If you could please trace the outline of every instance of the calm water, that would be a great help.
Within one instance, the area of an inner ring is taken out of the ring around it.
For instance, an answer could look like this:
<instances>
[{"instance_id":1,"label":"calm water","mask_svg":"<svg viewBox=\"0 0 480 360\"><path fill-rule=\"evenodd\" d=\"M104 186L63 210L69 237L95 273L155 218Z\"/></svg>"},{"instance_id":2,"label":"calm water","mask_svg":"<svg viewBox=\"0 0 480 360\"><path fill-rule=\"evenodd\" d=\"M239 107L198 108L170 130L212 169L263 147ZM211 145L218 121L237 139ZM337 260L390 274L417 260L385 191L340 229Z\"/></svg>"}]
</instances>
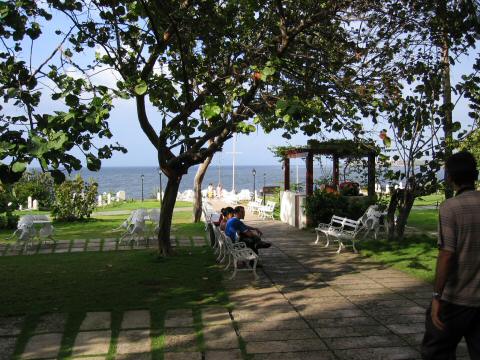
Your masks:
<instances>
[{"instance_id":1,"label":"calm water","mask_svg":"<svg viewBox=\"0 0 480 360\"><path fill-rule=\"evenodd\" d=\"M79 172L85 179L92 178L99 184L99 193L108 192L115 193L120 190L125 190L127 198L141 199L142 187L141 175L144 174L144 198L154 198L159 186L159 179L158 168L154 167L106 167L97 172L92 172L85 169ZM279 186L283 184L283 171L280 164L267 166L235 166L235 188L237 192L244 188L253 191L254 186L253 181L252 168L256 169L255 186L257 190L264 186ZM207 171L201 188L206 189L210 182L216 187L219 181L227 191L232 190L232 166L220 166L212 165ZM298 182L296 165L291 165L290 178L291 184L299 183L305 185L305 166L298 166ZM193 181L198 167L192 167L187 175L183 177L180 187L180 191L193 189ZM322 168L314 166L314 179L331 176L331 168ZM347 176L347 180L360 181L357 174L351 173ZM162 175L162 185L165 190L167 178ZM341 182L344 174L340 172ZM439 176L443 176L443 171Z\"/></svg>"},{"instance_id":2,"label":"calm water","mask_svg":"<svg viewBox=\"0 0 480 360\"><path fill-rule=\"evenodd\" d=\"M99 185L99 193L108 192L114 193L120 190L126 191L127 198L141 199L142 186L141 175L144 174L144 198L152 198L159 187L159 179L158 168L154 167L106 167L97 172L92 172L85 169L79 172L85 179L94 178ZM254 167L256 171L255 182L255 187L257 190L263 186L265 181L265 186L277 186L283 183L283 171L280 164L279 165L263 166L236 166L235 171L235 188L238 192L242 189L248 189L253 190L253 179L252 170ZM223 166L219 167L214 165L207 170L203 183L203 188L207 188L208 184L211 183L215 186L220 182L226 190L232 190L232 166ZM192 167L187 175L183 176L180 188L180 192L188 189L193 189L193 181L198 167ZM299 167L299 183L305 183L305 167ZM296 166L291 166L291 183L296 183ZM314 169L315 177L320 176L322 170ZM162 181L163 188L165 188L167 179L164 175Z\"/></svg>"}]
</instances>

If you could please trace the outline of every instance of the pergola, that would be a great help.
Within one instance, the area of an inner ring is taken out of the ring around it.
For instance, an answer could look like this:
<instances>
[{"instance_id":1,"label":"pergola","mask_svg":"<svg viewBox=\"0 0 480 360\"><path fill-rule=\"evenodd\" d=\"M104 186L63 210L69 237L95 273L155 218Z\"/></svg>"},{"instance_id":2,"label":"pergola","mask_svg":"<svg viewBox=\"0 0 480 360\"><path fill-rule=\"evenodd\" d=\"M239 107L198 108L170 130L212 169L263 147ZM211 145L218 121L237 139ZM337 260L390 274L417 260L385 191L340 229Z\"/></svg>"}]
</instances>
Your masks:
<instances>
[{"instance_id":1,"label":"pergola","mask_svg":"<svg viewBox=\"0 0 480 360\"><path fill-rule=\"evenodd\" d=\"M290 158L306 158L306 196L313 195L313 160L315 155L323 155L332 156L333 160L333 184L338 190L339 180L339 160L342 158L362 158L367 157L368 161L368 196L375 196L375 160L376 156L379 152L378 148L372 143L363 141L347 140L332 140L324 142L320 142L316 140L309 140L306 147L292 147L278 148L277 151L283 159L284 165L284 190L290 190Z\"/></svg>"}]
</instances>

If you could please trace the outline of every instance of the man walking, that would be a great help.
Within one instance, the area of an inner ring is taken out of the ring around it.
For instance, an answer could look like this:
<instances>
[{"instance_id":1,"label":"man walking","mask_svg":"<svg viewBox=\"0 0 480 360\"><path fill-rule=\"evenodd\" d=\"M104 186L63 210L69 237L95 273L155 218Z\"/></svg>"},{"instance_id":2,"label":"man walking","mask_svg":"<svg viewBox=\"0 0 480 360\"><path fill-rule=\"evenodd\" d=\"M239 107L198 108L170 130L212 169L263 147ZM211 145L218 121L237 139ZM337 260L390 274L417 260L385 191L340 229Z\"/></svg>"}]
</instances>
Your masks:
<instances>
[{"instance_id":1,"label":"man walking","mask_svg":"<svg viewBox=\"0 0 480 360\"><path fill-rule=\"evenodd\" d=\"M432 303L427 313L426 324L426 330L422 344L422 359L455 359L456 348L461 339L465 337L471 360L480 360L480 192L475 190L475 182L478 177L477 165L473 156L467 152L461 152L450 156L445 165L447 180L452 183L456 192L456 196L442 203L439 210L439 237L438 242L439 250Z\"/></svg>"}]
</instances>

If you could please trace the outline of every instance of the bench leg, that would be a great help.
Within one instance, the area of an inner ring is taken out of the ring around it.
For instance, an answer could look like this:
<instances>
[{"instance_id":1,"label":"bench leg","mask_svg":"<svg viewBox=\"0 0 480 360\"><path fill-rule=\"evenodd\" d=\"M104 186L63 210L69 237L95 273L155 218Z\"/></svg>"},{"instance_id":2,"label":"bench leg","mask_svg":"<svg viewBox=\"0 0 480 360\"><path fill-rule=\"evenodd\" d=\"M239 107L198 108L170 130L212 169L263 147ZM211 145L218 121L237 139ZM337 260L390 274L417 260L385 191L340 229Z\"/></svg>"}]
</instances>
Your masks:
<instances>
[{"instance_id":1,"label":"bench leg","mask_svg":"<svg viewBox=\"0 0 480 360\"><path fill-rule=\"evenodd\" d=\"M317 230L316 236L316 240L314 244L318 244L318 243L320 239L320 235L318 231Z\"/></svg>"},{"instance_id":2,"label":"bench leg","mask_svg":"<svg viewBox=\"0 0 480 360\"><path fill-rule=\"evenodd\" d=\"M325 246L324 245L325 248L329 246L330 239L328 234L326 234L326 241L327 239Z\"/></svg>"},{"instance_id":3,"label":"bench leg","mask_svg":"<svg viewBox=\"0 0 480 360\"><path fill-rule=\"evenodd\" d=\"M256 268L258 259L256 258L254 259L253 270L254 278L256 281L259 277L256 272Z\"/></svg>"},{"instance_id":4,"label":"bench leg","mask_svg":"<svg viewBox=\"0 0 480 360\"><path fill-rule=\"evenodd\" d=\"M231 280L235 278L237 271L237 259L235 259L233 260L234 270L232 275L229 279Z\"/></svg>"},{"instance_id":5,"label":"bench leg","mask_svg":"<svg viewBox=\"0 0 480 360\"><path fill-rule=\"evenodd\" d=\"M338 239L339 245L339 247L337 251L337 254L341 254L340 253L342 249L343 248L345 247L340 239L339 241Z\"/></svg>"},{"instance_id":6,"label":"bench leg","mask_svg":"<svg viewBox=\"0 0 480 360\"><path fill-rule=\"evenodd\" d=\"M231 256L232 258L231 254L229 257L228 255L228 264L225 266L224 271L225 271L229 268L231 261Z\"/></svg>"},{"instance_id":7,"label":"bench leg","mask_svg":"<svg viewBox=\"0 0 480 360\"><path fill-rule=\"evenodd\" d=\"M354 253L358 253L358 252L355 246L355 239L352 239L352 246Z\"/></svg>"}]
</instances>

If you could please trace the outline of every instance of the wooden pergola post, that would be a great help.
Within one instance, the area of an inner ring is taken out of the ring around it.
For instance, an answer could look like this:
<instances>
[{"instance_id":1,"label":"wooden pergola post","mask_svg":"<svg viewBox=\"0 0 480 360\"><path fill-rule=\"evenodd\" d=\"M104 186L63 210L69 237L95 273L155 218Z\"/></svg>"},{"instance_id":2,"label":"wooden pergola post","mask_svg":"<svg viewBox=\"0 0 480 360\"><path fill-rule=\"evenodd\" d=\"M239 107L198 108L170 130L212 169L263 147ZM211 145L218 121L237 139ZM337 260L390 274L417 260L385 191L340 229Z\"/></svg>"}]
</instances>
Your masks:
<instances>
[{"instance_id":1,"label":"wooden pergola post","mask_svg":"<svg viewBox=\"0 0 480 360\"><path fill-rule=\"evenodd\" d=\"M337 189L338 191L339 185L339 157L337 154L333 154L333 184L336 190Z\"/></svg>"},{"instance_id":2,"label":"wooden pergola post","mask_svg":"<svg viewBox=\"0 0 480 360\"><path fill-rule=\"evenodd\" d=\"M285 191L290 190L290 159L287 157L285 157L284 160L284 189Z\"/></svg>"},{"instance_id":3,"label":"wooden pergola post","mask_svg":"<svg viewBox=\"0 0 480 360\"><path fill-rule=\"evenodd\" d=\"M309 151L306 158L306 195L307 197L313 194L313 152Z\"/></svg>"},{"instance_id":4,"label":"wooden pergola post","mask_svg":"<svg viewBox=\"0 0 480 360\"><path fill-rule=\"evenodd\" d=\"M368 156L368 182L367 186L368 192L368 196L371 197L375 196L375 179L376 175L375 164L375 154L371 153Z\"/></svg>"}]
</instances>

